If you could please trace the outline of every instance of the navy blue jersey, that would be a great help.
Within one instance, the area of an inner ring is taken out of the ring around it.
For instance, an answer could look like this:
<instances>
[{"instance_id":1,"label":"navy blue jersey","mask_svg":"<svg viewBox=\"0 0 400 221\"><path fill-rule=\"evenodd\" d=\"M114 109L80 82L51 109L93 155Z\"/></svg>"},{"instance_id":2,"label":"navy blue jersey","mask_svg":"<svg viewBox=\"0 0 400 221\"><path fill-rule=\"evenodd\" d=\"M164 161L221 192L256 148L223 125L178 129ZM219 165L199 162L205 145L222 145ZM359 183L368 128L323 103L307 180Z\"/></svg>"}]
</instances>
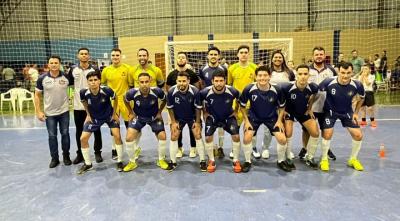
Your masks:
<instances>
[{"instance_id":1,"label":"navy blue jersey","mask_svg":"<svg viewBox=\"0 0 400 221\"><path fill-rule=\"evenodd\" d=\"M156 116L159 110L159 106L158 99L163 100L165 100L166 96L162 89L161 89L157 87L151 87L149 93L146 97L142 95L139 89L137 88L133 88L128 91L125 96L125 101L130 102L130 101L134 101L134 105L133 110L136 115L137 115L138 119L146 121L152 121Z\"/></svg>"},{"instance_id":2,"label":"navy blue jersey","mask_svg":"<svg viewBox=\"0 0 400 221\"><path fill-rule=\"evenodd\" d=\"M195 87L191 85L190 84L188 90L184 93L180 92L176 85L172 87L171 87L167 95L167 108L169 109L173 109L174 115L177 120L191 121L195 119L196 107L200 108L202 107L198 97L199 95L199 90Z\"/></svg>"},{"instance_id":3,"label":"navy blue jersey","mask_svg":"<svg viewBox=\"0 0 400 221\"><path fill-rule=\"evenodd\" d=\"M222 94L218 94L213 91L212 86L207 87L200 91L200 103L204 105L208 113L213 116L216 121L219 122L225 120L232 115L234 111L232 107L234 100L239 98L239 91L235 89L231 86L226 85L225 90Z\"/></svg>"},{"instance_id":4,"label":"navy blue jersey","mask_svg":"<svg viewBox=\"0 0 400 221\"><path fill-rule=\"evenodd\" d=\"M280 85L283 93L285 97L286 103L285 111L291 114L296 115L304 115L308 108L308 104L310 97L318 92L318 85L314 83L310 83L302 90L301 90L297 87L296 82L289 82L287 83L283 83Z\"/></svg>"},{"instance_id":5,"label":"navy blue jersey","mask_svg":"<svg viewBox=\"0 0 400 221\"><path fill-rule=\"evenodd\" d=\"M200 79L202 79L205 85L205 87L211 86L212 84L212 78L215 72L217 71L221 71L226 74L224 75L227 76L227 70L224 66L220 65L219 65L215 67L210 67L207 63L207 65L200 69L199 74Z\"/></svg>"},{"instance_id":6,"label":"navy blue jersey","mask_svg":"<svg viewBox=\"0 0 400 221\"><path fill-rule=\"evenodd\" d=\"M245 107L248 101L250 101L249 117L253 119L264 121L265 120L277 118L277 109L285 107L285 101L283 93L281 91L280 87L274 84L270 84L270 89L266 91L258 89L256 82L248 85L243 91L239 99L241 107Z\"/></svg>"},{"instance_id":7,"label":"navy blue jersey","mask_svg":"<svg viewBox=\"0 0 400 221\"><path fill-rule=\"evenodd\" d=\"M101 86L98 94L96 95L92 94L89 89L81 89L80 92L80 98L81 102L87 102L90 115L93 119L100 120L109 120L111 117L113 113L113 107L112 107L110 99L114 99L115 95L114 91L110 88L105 86Z\"/></svg>"},{"instance_id":8,"label":"navy blue jersey","mask_svg":"<svg viewBox=\"0 0 400 221\"><path fill-rule=\"evenodd\" d=\"M322 91L326 91L326 99L324 105L324 112L332 111L336 113L341 114L353 113L352 106L352 100L355 95L358 94L363 98L365 95L364 87L359 81L355 80L351 80L349 84L345 85L338 84L337 76L332 78L328 78L322 81L318 88Z\"/></svg>"}]
</instances>

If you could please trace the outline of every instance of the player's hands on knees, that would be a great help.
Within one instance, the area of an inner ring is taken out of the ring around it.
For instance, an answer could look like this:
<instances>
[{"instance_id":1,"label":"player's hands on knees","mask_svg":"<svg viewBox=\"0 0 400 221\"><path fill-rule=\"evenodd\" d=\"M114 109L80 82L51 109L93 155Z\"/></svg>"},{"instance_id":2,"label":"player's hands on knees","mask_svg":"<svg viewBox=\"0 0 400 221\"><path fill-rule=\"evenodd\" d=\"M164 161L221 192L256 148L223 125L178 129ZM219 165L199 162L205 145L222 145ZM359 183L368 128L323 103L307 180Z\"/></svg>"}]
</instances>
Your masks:
<instances>
[{"instance_id":1,"label":"player's hands on knees","mask_svg":"<svg viewBox=\"0 0 400 221\"><path fill-rule=\"evenodd\" d=\"M282 122L278 120L274 126L274 127L278 127L279 129L279 131L283 133L285 130L284 131L284 126Z\"/></svg>"},{"instance_id":2,"label":"player's hands on knees","mask_svg":"<svg viewBox=\"0 0 400 221\"><path fill-rule=\"evenodd\" d=\"M128 116L128 121L132 121L135 117L133 113L129 113Z\"/></svg>"},{"instance_id":3,"label":"player's hands on knees","mask_svg":"<svg viewBox=\"0 0 400 221\"><path fill-rule=\"evenodd\" d=\"M112 116L112 118L115 122L119 123L119 117L115 112Z\"/></svg>"},{"instance_id":4,"label":"player's hands on knees","mask_svg":"<svg viewBox=\"0 0 400 221\"><path fill-rule=\"evenodd\" d=\"M46 117L44 113L44 112L41 111L36 114L36 115L39 120L43 122L45 121Z\"/></svg>"},{"instance_id":5,"label":"player's hands on knees","mask_svg":"<svg viewBox=\"0 0 400 221\"><path fill-rule=\"evenodd\" d=\"M358 125L358 115L359 114L355 113L353 115L353 123L357 125Z\"/></svg>"},{"instance_id":6,"label":"player's hands on knees","mask_svg":"<svg viewBox=\"0 0 400 221\"><path fill-rule=\"evenodd\" d=\"M162 120L162 116L161 113L157 113L156 117L154 118Z\"/></svg>"},{"instance_id":7,"label":"player's hands on knees","mask_svg":"<svg viewBox=\"0 0 400 221\"><path fill-rule=\"evenodd\" d=\"M245 131L252 130L253 130L253 128L251 124L248 120L245 120L244 123L244 127Z\"/></svg>"},{"instance_id":8,"label":"player's hands on knees","mask_svg":"<svg viewBox=\"0 0 400 221\"><path fill-rule=\"evenodd\" d=\"M87 115L84 123L92 123L92 119L90 115Z\"/></svg>"},{"instance_id":9,"label":"player's hands on knees","mask_svg":"<svg viewBox=\"0 0 400 221\"><path fill-rule=\"evenodd\" d=\"M171 131L173 134L177 134L179 131L179 124L176 122L172 122L170 128L171 126Z\"/></svg>"},{"instance_id":10,"label":"player's hands on knees","mask_svg":"<svg viewBox=\"0 0 400 221\"><path fill-rule=\"evenodd\" d=\"M313 111L309 110L307 110L306 115L308 114L311 118L315 120L316 119L314 115Z\"/></svg>"}]
</instances>

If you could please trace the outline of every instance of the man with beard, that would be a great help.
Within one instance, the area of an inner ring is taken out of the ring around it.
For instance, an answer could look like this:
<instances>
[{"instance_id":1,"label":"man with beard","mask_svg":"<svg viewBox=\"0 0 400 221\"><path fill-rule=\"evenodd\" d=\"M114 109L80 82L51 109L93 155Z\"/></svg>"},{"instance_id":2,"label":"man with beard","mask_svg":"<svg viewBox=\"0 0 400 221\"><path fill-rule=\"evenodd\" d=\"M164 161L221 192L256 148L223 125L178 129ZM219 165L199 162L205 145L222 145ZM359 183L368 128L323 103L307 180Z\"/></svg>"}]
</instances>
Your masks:
<instances>
[{"instance_id":1,"label":"man with beard","mask_svg":"<svg viewBox=\"0 0 400 221\"><path fill-rule=\"evenodd\" d=\"M202 80L201 83L201 88L203 88L208 87L212 85L212 79L215 73L217 72L221 72L225 74L226 77L227 75L227 69L219 63L220 58L221 54L220 50L216 47L211 47L208 49L207 56L208 61L207 63L204 67L200 69L199 74L200 79ZM225 155L223 151L224 131L221 127L218 130L218 146L214 146L215 150L214 151L216 156L220 158L224 158Z\"/></svg>"},{"instance_id":2,"label":"man with beard","mask_svg":"<svg viewBox=\"0 0 400 221\"><path fill-rule=\"evenodd\" d=\"M132 87L138 88L139 87L139 83L138 76L142 73L147 73L150 75L151 79L150 85L151 87L155 87L157 86L161 88L163 87L165 82L164 79L161 69L150 63L149 62L149 54L148 50L144 48L140 48L138 51L137 55L139 64L136 65L132 67L131 75L129 75L129 80L131 88Z\"/></svg>"},{"instance_id":3,"label":"man with beard","mask_svg":"<svg viewBox=\"0 0 400 221\"><path fill-rule=\"evenodd\" d=\"M164 124L161 113L166 104L164 91L162 89L155 87L150 87L151 78L148 73L142 73L138 75L139 88L132 88L126 93L124 101L126 106L129 110L129 118L130 120L126 136L126 150L130 159L128 164L123 169L123 171L128 172L133 170L137 167L135 154L138 147L138 136L142 128L148 124L157 137L158 143L158 155L157 166L163 169L168 169L168 164L165 159L166 151L166 135L164 127ZM134 104L133 110L129 107L132 100ZM161 101L159 106L159 100Z\"/></svg>"},{"instance_id":4,"label":"man with beard","mask_svg":"<svg viewBox=\"0 0 400 221\"><path fill-rule=\"evenodd\" d=\"M205 88L200 93L200 101L203 106L203 115L205 119L205 134L206 148L209 158L207 170L210 174L215 171L216 167L213 148L213 136L216 129L220 127L230 134L232 139L233 159L233 170L236 174L241 172L241 167L239 159L240 149L240 143L239 128L236 117L238 112L232 108L234 102L237 102L239 96L239 92L231 86L226 85L226 75L222 71L214 72L212 79L213 85Z\"/></svg>"},{"instance_id":5,"label":"man with beard","mask_svg":"<svg viewBox=\"0 0 400 221\"><path fill-rule=\"evenodd\" d=\"M329 65L325 63L325 49L319 46L315 46L313 50L313 57L314 63L310 66L309 75L309 83L315 83L319 85L324 79L336 76L335 70ZM319 125L321 129L325 119L324 118L323 106L325 101L326 96L326 92L319 91L315 96L315 101L311 109L314 113L314 115L318 121ZM305 148L309 140L310 134L305 130L303 130L303 136L302 134L303 142L303 147L299 154L299 159L303 160L307 152ZM328 151L328 155L331 160L336 160L336 157L330 149Z\"/></svg>"},{"instance_id":6,"label":"man with beard","mask_svg":"<svg viewBox=\"0 0 400 221\"><path fill-rule=\"evenodd\" d=\"M326 92L326 99L323 106L324 114L324 118L322 126L322 140L321 144L322 154L320 164L320 169L323 171L329 171L329 162L327 153L330 148L330 144L333 134L333 130L336 120L339 119L344 127L348 130L352 138L352 147L351 154L347 163L348 166L353 168L358 171L362 171L364 169L361 163L358 159L358 154L360 150L363 136L362 132L358 123L358 113L364 101L365 92L362 83L356 80L351 79L353 72L352 64L348 62L339 63L339 70L338 77L332 78L328 78L322 81L319 86L319 90ZM352 103L353 99L357 94L362 98L356 102L355 110L353 112Z\"/></svg>"},{"instance_id":7,"label":"man with beard","mask_svg":"<svg viewBox=\"0 0 400 221\"><path fill-rule=\"evenodd\" d=\"M183 52L178 52L177 57L177 67L173 71L168 74L166 85L167 85L167 92L172 87L177 84L177 80L179 72L186 72L188 75L190 84L196 87L196 88L200 88L200 83L197 74L190 69L187 68L187 57L185 53ZM193 158L196 157L196 141L192 131L193 130L189 130L190 138L190 142L191 146L190 150L189 157ZM178 143L178 150L176 154L178 158L182 157L184 152L182 140L182 133L179 134Z\"/></svg>"},{"instance_id":8,"label":"man with beard","mask_svg":"<svg viewBox=\"0 0 400 221\"><path fill-rule=\"evenodd\" d=\"M199 153L200 163L200 168L203 172L207 171L207 165L204 156L204 146L201 137L201 122L200 118L202 105L199 103L198 94L199 92L197 88L188 84L190 83L189 76L185 71L178 73L176 85L170 88L167 97L167 106L170 118L171 118L171 128L170 155L171 161L169 164L168 170L172 170L176 168L176 154L178 150L178 144L177 139L181 133L186 124L193 133L195 137L195 147Z\"/></svg>"}]
</instances>

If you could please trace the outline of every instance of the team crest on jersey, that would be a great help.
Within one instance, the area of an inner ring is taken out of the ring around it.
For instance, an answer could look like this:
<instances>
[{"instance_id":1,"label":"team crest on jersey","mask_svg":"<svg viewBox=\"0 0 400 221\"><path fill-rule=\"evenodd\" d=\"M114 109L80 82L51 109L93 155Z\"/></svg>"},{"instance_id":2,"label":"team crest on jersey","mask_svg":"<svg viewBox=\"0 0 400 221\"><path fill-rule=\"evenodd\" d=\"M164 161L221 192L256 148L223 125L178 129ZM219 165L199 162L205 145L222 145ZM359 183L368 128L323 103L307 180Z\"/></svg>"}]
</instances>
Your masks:
<instances>
[{"instance_id":1,"label":"team crest on jersey","mask_svg":"<svg viewBox=\"0 0 400 221\"><path fill-rule=\"evenodd\" d=\"M151 100L150 104L153 105L155 104L155 100Z\"/></svg>"},{"instance_id":2,"label":"team crest on jersey","mask_svg":"<svg viewBox=\"0 0 400 221\"><path fill-rule=\"evenodd\" d=\"M140 101L138 99L136 102L137 107L138 106L140 106Z\"/></svg>"},{"instance_id":3,"label":"team crest on jersey","mask_svg":"<svg viewBox=\"0 0 400 221\"><path fill-rule=\"evenodd\" d=\"M176 104L180 104L180 100L179 97L175 97L175 102Z\"/></svg>"},{"instance_id":4,"label":"team crest on jersey","mask_svg":"<svg viewBox=\"0 0 400 221\"><path fill-rule=\"evenodd\" d=\"M230 103L230 100L229 99L226 99L225 103L228 103L226 104Z\"/></svg>"},{"instance_id":5,"label":"team crest on jersey","mask_svg":"<svg viewBox=\"0 0 400 221\"><path fill-rule=\"evenodd\" d=\"M353 96L353 91L349 91L348 93L349 97Z\"/></svg>"},{"instance_id":6,"label":"team crest on jersey","mask_svg":"<svg viewBox=\"0 0 400 221\"><path fill-rule=\"evenodd\" d=\"M268 99L270 103L272 103L276 100L272 97L271 97Z\"/></svg>"},{"instance_id":7,"label":"team crest on jersey","mask_svg":"<svg viewBox=\"0 0 400 221\"><path fill-rule=\"evenodd\" d=\"M105 103L106 102L105 98L102 98L101 101L101 103Z\"/></svg>"},{"instance_id":8,"label":"team crest on jersey","mask_svg":"<svg viewBox=\"0 0 400 221\"><path fill-rule=\"evenodd\" d=\"M210 77L209 76L208 72L206 72L205 75L206 78Z\"/></svg>"},{"instance_id":9,"label":"team crest on jersey","mask_svg":"<svg viewBox=\"0 0 400 221\"><path fill-rule=\"evenodd\" d=\"M64 85L67 84L67 81L63 79L60 79L59 82L60 85Z\"/></svg>"}]
</instances>

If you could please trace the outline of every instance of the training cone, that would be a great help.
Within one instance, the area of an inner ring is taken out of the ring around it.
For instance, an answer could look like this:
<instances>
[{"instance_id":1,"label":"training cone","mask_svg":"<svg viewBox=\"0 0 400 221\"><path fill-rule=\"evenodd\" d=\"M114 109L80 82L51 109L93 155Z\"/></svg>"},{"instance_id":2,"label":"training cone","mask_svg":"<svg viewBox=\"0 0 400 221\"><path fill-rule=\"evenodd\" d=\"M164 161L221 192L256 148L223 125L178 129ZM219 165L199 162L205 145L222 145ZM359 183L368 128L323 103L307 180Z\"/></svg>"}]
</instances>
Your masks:
<instances>
[{"instance_id":1,"label":"training cone","mask_svg":"<svg viewBox=\"0 0 400 221\"><path fill-rule=\"evenodd\" d=\"M384 158L385 156L385 149L384 144L381 144L380 147L379 152L379 156L380 158Z\"/></svg>"}]
</instances>

